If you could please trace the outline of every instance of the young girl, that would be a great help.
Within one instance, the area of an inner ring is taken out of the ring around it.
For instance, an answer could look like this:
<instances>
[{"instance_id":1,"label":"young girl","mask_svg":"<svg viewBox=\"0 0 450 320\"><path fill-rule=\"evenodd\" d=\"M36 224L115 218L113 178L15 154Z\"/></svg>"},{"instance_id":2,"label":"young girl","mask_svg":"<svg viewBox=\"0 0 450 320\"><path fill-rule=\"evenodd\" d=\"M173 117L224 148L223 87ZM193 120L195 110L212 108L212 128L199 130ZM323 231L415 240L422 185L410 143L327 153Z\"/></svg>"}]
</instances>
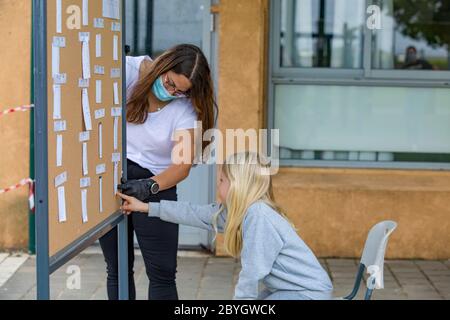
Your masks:
<instances>
[{"instance_id":1,"label":"young girl","mask_svg":"<svg viewBox=\"0 0 450 320\"><path fill-rule=\"evenodd\" d=\"M268 167L262 164L260 157L252 152L233 155L222 168L218 184L218 194L221 205L195 205L183 202L161 201L161 203L144 203L134 198L118 193L124 201L122 208L124 213L141 212L147 213L151 217L157 217L165 221L197 227L224 233L224 243L226 251L235 258L240 257L242 268L235 291L235 299L299 300L312 299L332 299L332 284L327 274L312 252L297 234L292 225L274 202L270 175L267 175ZM260 280L265 285L265 289L259 293Z\"/></svg>"}]
</instances>

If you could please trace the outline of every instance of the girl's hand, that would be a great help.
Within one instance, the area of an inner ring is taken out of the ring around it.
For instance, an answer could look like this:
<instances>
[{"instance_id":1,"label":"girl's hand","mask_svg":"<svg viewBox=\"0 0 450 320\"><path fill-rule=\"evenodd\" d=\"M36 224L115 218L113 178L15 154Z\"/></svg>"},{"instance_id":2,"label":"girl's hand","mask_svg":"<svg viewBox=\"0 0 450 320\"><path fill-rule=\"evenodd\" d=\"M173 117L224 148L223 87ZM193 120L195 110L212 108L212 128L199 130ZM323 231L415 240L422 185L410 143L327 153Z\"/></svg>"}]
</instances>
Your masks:
<instances>
[{"instance_id":1,"label":"girl's hand","mask_svg":"<svg viewBox=\"0 0 450 320\"><path fill-rule=\"evenodd\" d=\"M137 199L133 197L128 196L118 192L117 195L123 199L124 201L121 207L121 209L124 214L129 215L133 212L137 212L148 213L149 209L149 205L145 203L144 203Z\"/></svg>"}]
</instances>

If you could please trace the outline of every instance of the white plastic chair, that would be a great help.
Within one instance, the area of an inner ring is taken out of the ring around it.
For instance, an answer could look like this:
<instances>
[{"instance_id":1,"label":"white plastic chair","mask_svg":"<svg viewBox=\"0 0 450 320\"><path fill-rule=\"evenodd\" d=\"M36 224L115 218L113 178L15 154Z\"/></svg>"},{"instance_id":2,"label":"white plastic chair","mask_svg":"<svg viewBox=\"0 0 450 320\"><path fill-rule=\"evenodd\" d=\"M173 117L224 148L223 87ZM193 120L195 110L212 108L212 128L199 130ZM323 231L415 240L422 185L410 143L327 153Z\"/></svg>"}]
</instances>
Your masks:
<instances>
[{"instance_id":1,"label":"white plastic chair","mask_svg":"<svg viewBox=\"0 0 450 320\"><path fill-rule=\"evenodd\" d=\"M384 279L383 274L385 253L389 237L396 228L397 227L397 223L393 221L384 221L377 224L370 230L364 248L356 278L354 287L351 293L342 299L347 300L352 300L357 295L364 272L367 267L367 273L371 274L367 280L367 290L365 296L365 300L370 300L374 289L384 289Z\"/></svg>"}]
</instances>

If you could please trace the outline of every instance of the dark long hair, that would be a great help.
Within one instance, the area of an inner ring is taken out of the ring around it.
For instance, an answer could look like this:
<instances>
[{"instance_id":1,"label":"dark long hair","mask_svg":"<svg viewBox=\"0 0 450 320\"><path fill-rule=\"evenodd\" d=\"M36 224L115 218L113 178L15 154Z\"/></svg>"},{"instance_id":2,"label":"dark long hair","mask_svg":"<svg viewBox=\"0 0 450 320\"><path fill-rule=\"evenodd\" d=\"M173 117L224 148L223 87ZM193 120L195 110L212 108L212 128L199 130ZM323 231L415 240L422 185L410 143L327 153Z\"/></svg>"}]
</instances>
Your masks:
<instances>
[{"instance_id":1,"label":"dark long hair","mask_svg":"<svg viewBox=\"0 0 450 320\"><path fill-rule=\"evenodd\" d=\"M198 115L198 120L202 122L203 133L215 126L215 116L217 113L217 104L215 98L212 78L210 68L207 60L200 48L194 45L186 44L181 44L166 51L153 62L147 74L138 81L130 98L127 102L127 122L135 124L141 124L145 123L148 117L149 97L153 83L164 73L171 71L184 76L191 81L192 85L190 92L190 99ZM209 142L203 142L203 151Z\"/></svg>"}]
</instances>

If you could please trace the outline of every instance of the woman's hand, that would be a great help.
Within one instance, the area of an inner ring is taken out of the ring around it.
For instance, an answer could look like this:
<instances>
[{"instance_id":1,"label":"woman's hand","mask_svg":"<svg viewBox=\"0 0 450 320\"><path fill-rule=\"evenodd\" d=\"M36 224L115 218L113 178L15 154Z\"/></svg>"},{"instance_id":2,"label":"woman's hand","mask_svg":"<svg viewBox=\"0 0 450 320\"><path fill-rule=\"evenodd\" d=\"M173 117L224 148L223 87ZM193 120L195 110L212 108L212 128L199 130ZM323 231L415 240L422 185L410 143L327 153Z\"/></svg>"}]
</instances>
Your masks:
<instances>
[{"instance_id":1,"label":"woman's hand","mask_svg":"<svg viewBox=\"0 0 450 320\"><path fill-rule=\"evenodd\" d=\"M149 209L149 205L133 197L128 196L118 192L117 195L123 199L124 201L121 207L122 212L127 215L129 215L133 212L137 212L148 213Z\"/></svg>"}]
</instances>

